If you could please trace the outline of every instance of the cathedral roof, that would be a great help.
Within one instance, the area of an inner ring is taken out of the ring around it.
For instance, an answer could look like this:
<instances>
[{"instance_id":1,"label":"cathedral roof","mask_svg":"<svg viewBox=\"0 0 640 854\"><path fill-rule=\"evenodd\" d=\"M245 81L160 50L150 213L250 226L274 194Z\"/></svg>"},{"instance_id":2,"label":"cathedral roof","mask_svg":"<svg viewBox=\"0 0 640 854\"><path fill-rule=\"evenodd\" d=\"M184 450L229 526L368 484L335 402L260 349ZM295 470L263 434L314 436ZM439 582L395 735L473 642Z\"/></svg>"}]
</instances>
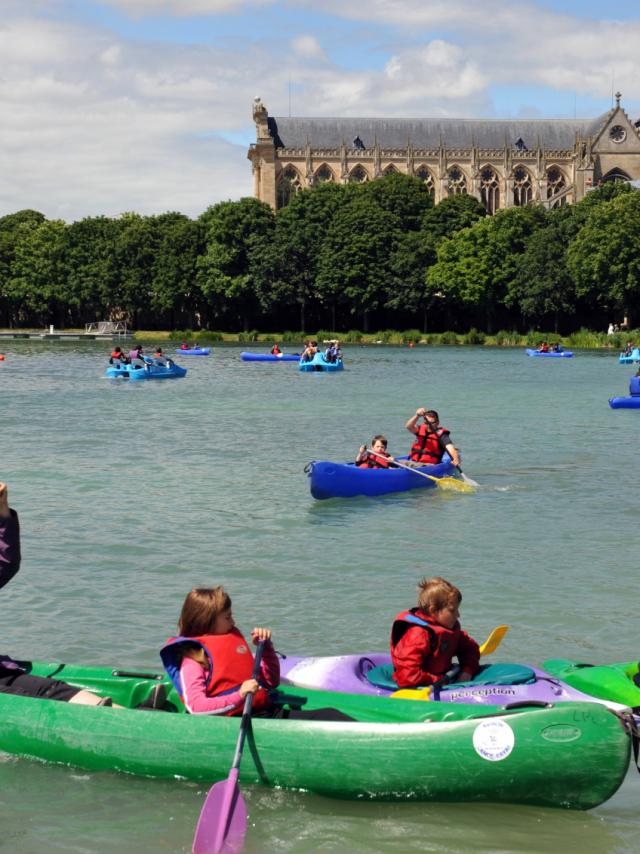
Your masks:
<instances>
[{"instance_id":1,"label":"cathedral roof","mask_svg":"<svg viewBox=\"0 0 640 854\"><path fill-rule=\"evenodd\" d=\"M496 120L444 118L405 119L365 118L269 118L269 128L277 146L288 148L304 148L308 141L313 149L338 149L343 141L348 148L373 148L376 141L382 149L405 149L409 140L414 149L437 149L441 141L449 149L467 149L474 145L482 149L502 149L506 141L511 147L532 150L536 149L539 141L543 149L564 150L574 148L576 132L583 138L595 135L611 114L607 113L595 119Z\"/></svg>"}]
</instances>

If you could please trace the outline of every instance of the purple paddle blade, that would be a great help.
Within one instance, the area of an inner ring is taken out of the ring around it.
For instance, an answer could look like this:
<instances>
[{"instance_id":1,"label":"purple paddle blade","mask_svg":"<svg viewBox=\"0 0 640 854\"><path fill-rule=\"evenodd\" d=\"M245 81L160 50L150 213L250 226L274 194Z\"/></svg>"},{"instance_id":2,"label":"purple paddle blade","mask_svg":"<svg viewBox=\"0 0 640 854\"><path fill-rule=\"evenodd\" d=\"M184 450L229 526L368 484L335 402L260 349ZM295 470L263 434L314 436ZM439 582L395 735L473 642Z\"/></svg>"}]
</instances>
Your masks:
<instances>
[{"instance_id":1,"label":"purple paddle blade","mask_svg":"<svg viewBox=\"0 0 640 854\"><path fill-rule=\"evenodd\" d=\"M212 786L203 805L196 828L192 848L193 854L236 854L242 850L247 826L247 814L245 802L237 783L238 769L232 769L228 778Z\"/></svg>"}]
</instances>

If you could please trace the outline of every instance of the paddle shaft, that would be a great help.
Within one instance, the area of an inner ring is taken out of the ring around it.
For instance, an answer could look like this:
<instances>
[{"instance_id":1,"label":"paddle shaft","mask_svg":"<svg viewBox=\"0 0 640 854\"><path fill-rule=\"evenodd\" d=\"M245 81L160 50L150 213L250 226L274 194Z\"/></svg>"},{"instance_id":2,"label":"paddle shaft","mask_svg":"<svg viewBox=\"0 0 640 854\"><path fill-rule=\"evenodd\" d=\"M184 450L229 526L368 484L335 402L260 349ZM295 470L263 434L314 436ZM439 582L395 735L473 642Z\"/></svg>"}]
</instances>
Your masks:
<instances>
[{"instance_id":1,"label":"paddle shaft","mask_svg":"<svg viewBox=\"0 0 640 854\"><path fill-rule=\"evenodd\" d=\"M231 850L240 851L242 847L246 828L246 809L238 784L239 767L247 732L250 726L252 705L254 695L250 693L246 695L234 757L228 778L211 787L201 811L196 829L192 850L198 854L221 854L231 831L236 838ZM260 641L257 646L251 678L258 679L265 641Z\"/></svg>"},{"instance_id":2,"label":"paddle shaft","mask_svg":"<svg viewBox=\"0 0 640 854\"><path fill-rule=\"evenodd\" d=\"M394 458L395 459L389 461L391 465L395 465L401 468L403 468L416 474L431 480L437 483L440 479L440 478L427 474L401 462ZM382 459L388 460L388 457L372 450L367 450L367 453L371 454Z\"/></svg>"},{"instance_id":3,"label":"paddle shaft","mask_svg":"<svg viewBox=\"0 0 640 854\"><path fill-rule=\"evenodd\" d=\"M237 740L235 753L231 768L233 770L239 767L242 755L246 735L251 717L251 712L254 695L250 693L246 695L241 722L239 735ZM251 678L256 680L259 674L265 641L260 641L257 647L255 656L254 665Z\"/></svg>"}]
</instances>

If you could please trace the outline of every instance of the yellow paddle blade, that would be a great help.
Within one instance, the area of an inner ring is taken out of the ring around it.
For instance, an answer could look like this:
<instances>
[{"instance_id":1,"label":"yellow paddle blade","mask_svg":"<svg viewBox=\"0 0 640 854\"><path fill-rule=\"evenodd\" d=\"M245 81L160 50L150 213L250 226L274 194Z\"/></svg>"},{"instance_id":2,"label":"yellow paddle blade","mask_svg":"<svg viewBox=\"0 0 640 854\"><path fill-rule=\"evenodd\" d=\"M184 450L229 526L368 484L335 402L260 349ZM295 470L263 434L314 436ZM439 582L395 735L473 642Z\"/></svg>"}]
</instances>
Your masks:
<instances>
[{"instance_id":1,"label":"yellow paddle blade","mask_svg":"<svg viewBox=\"0 0 640 854\"><path fill-rule=\"evenodd\" d=\"M491 654L497 649L506 633L509 629L509 626L505 625L501 625L493 629L485 642L479 647L481 656Z\"/></svg>"},{"instance_id":2,"label":"yellow paddle blade","mask_svg":"<svg viewBox=\"0 0 640 854\"><path fill-rule=\"evenodd\" d=\"M465 493L476 493L476 488L469 483L453 477L441 477L435 478L432 479L436 480L438 487L445 490L455 491Z\"/></svg>"},{"instance_id":3,"label":"yellow paddle blade","mask_svg":"<svg viewBox=\"0 0 640 854\"><path fill-rule=\"evenodd\" d=\"M402 689L390 694L391 698L428 701L430 699L431 687L430 686L420 689Z\"/></svg>"}]
</instances>

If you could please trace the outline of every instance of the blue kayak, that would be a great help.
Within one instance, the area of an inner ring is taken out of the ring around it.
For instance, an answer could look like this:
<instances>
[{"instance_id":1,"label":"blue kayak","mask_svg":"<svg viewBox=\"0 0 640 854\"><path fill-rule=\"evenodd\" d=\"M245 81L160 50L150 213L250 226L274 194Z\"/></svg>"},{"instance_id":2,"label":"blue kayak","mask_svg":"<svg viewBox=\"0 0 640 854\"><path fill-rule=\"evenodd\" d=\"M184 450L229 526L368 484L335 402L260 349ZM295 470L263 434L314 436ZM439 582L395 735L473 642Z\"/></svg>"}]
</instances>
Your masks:
<instances>
[{"instance_id":1,"label":"blue kayak","mask_svg":"<svg viewBox=\"0 0 640 854\"><path fill-rule=\"evenodd\" d=\"M624 364L629 364L633 363L640 362L640 350L637 348L633 348L630 355L625 355L621 353L619 357L619 363Z\"/></svg>"},{"instance_id":2,"label":"blue kayak","mask_svg":"<svg viewBox=\"0 0 640 854\"><path fill-rule=\"evenodd\" d=\"M527 356L534 357L559 358L573 358L573 351L567 351L555 352L551 351L547 352L542 352L532 349L526 349Z\"/></svg>"},{"instance_id":3,"label":"blue kayak","mask_svg":"<svg viewBox=\"0 0 640 854\"><path fill-rule=\"evenodd\" d=\"M146 358L145 365L133 364L125 364L119 363L108 367L106 371L106 376L110 378L120 378L134 380L154 380L185 377L187 369L180 367L174 363L163 365L152 359Z\"/></svg>"},{"instance_id":4,"label":"blue kayak","mask_svg":"<svg viewBox=\"0 0 640 854\"><path fill-rule=\"evenodd\" d=\"M360 496L375 496L416 489L435 488L437 483L429 479L404 468L375 469L359 468L353 463L339 463L327 461L311 461L305 469L310 479L310 490L313 497L319 500ZM450 476L458 473L454 465L448 460L439 464L422 466L415 471L437 477ZM406 461L409 457L397 457L401 461Z\"/></svg>"},{"instance_id":5,"label":"blue kayak","mask_svg":"<svg viewBox=\"0 0 640 854\"><path fill-rule=\"evenodd\" d=\"M316 353L313 359L309 361L304 361L300 360L299 370L303 372L318 372L322 371L327 372L331 372L343 370L343 362L341 358L334 362L327 361L322 353Z\"/></svg>"},{"instance_id":6,"label":"blue kayak","mask_svg":"<svg viewBox=\"0 0 640 854\"><path fill-rule=\"evenodd\" d=\"M630 396L628 397L615 397L609 399L609 406L613 409L640 409L640 396Z\"/></svg>"},{"instance_id":7,"label":"blue kayak","mask_svg":"<svg viewBox=\"0 0 640 854\"><path fill-rule=\"evenodd\" d=\"M208 356L210 352L209 346L204 348L197 348L183 349L177 348L175 352L182 355L191 356Z\"/></svg>"},{"instance_id":8,"label":"blue kayak","mask_svg":"<svg viewBox=\"0 0 640 854\"><path fill-rule=\"evenodd\" d=\"M276 354L270 354L247 352L241 352L240 356L243 361L252 362L299 362L300 358L300 354L290 354L286 353Z\"/></svg>"}]
</instances>

